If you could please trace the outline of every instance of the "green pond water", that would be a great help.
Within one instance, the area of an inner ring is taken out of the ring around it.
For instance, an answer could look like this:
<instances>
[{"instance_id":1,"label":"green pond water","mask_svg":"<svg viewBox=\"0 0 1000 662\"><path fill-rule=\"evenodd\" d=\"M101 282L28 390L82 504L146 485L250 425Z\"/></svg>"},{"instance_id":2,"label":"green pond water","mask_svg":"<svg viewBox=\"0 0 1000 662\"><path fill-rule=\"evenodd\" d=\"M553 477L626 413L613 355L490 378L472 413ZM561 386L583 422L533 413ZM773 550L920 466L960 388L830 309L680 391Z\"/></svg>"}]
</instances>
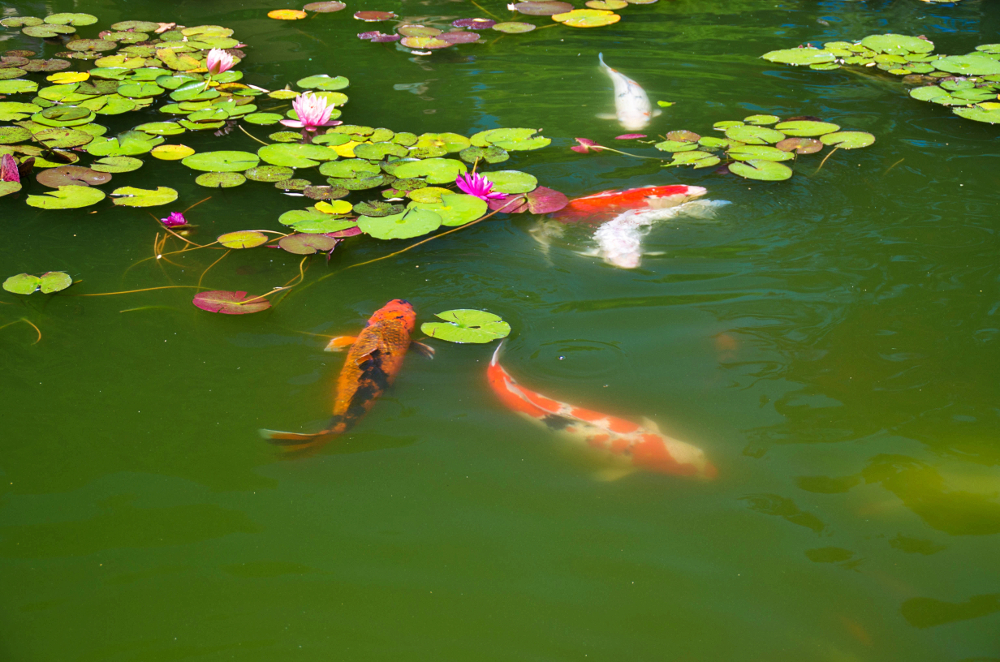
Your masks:
<instances>
[{"instance_id":1,"label":"green pond water","mask_svg":"<svg viewBox=\"0 0 1000 662\"><path fill-rule=\"evenodd\" d=\"M1 276L63 269L81 282L59 295L1 296L0 325L26 316L44 336L19 323L0 330L2 419L0 478L0 660L25 661L405 660L966 661L1000 660L1000 261L1000 127L962 120L941 106L909 100L897 78L788 68L758 59L765 51L885 32L930 36L943 54L1000 41L1000 5L993 2L676 0L625 8L620 24L591 30L557 27L413 57L388 44L361 43L354 34L383 26L353 20L355 9L392 10L404 17L484 15L468 2L369 0L295 23L267 19L268 2L54 2L5 3L7 16L86 10L106 24L128 19L226 25L246 44L245 81L271 89L320 72L351 78L343 120L402 131L471 133L501 126L542 128L552 146L515 154L508 164L573 197L611 188L680 183L705 186L710 199L731 201L713 220L676 218L653 228L641 269L628 272L584 255L592 228L574 226L545 253L530 233L536 218L500 216L368 267L339 271L410 244L357 238L338 246L329 265L312 257L305 285L267 313L238 317L200 312L185 288L97 298L78 295L192 283L219 253L172 256L178 266L149 260L157 227L144 210L101 205L74 211L36 211L12 196L2 198ZM489 309L512 324L502 363L524 385L561 400L629 418L651 417L667 432L701 447L719 470L714 481L640 473L605 483L594 478L601 466L503 408L484 379L493 345L435 344L435 360L409 355L396 383L355 430L311 456L288 459L258 437L257 428L316 430L328 417L342 355L324 354L320 335L354 334L375 309L397 296L412 302L422 323L451 308ZM600 52L657 100L676 101L645 133L684 129L711 135L711 123L758 113L812 115L878 136L873 147L800 162L787 183L754 182L609 154L578 155L568 149L578 135L617 146L618 124L593 117L612 108L611 81L596 68ZM137 187L176 187L181 198L156 216L212 197L188 214L200 240L247 228L281 229L277 215L308 203L253 182L230 191L199 188L190 169L146 157L146 166L117 180ZM235 251L204 277L210 287L263 293L297 275L299 258L275 250ZM241 132L219 139L207 133L173 139L201 150L258 148ZM3 49L42 45L7 29ZM158 116L123 118L116 131ZM504 2L482 5L506 18Z\"/></svg>"}]
</instances>

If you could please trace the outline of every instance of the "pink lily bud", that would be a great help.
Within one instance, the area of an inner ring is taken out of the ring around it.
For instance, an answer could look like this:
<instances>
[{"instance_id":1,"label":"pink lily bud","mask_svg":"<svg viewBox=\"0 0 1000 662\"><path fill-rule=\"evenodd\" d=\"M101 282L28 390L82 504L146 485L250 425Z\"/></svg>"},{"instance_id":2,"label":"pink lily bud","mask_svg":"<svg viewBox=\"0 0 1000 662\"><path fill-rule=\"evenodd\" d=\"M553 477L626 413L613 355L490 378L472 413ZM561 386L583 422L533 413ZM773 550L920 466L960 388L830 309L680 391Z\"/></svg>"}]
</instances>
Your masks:
<instances>
[{"instance_id":1,"label":"pink lily bud","mask_svg":"<svg viewBox=\"0 0 1000 662\"><path fill-rule=\"evenodd\" d=\"M214 48L209 51L206 61L206 67L211 75L218 75L233 68L235 62L233 56L221 49Z\"/></svg>"}]
</instances>

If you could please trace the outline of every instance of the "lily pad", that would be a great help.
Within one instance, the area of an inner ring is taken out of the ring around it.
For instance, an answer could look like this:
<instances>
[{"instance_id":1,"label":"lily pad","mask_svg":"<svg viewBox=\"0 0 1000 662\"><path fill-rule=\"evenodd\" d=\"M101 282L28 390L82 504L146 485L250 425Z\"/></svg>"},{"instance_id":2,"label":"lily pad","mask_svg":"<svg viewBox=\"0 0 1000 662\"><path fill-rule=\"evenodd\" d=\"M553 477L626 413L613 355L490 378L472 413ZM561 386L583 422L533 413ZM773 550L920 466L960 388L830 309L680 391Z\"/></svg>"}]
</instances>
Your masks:
<instances>
[{"instance_id":1,"label":"lily pad","mask_svg":"<svg viewBox=\"0 0 1000 662\"><path fill-rule=\"evenodd\" d=\"M492 29L496 31L508 34L513 34L526 33L535 30L537 27L532 24L524 22L501 22L492 26Z\"/></svg>"},{"instance_id":2,"label":"lily pad","mask_svg":"<svg viewBox=\"0 0 1000 662\"><path fill-rule=\"evenodd\" d=\"M520 13L527 15L540 16L548 16L566 13L574 9L571 3L552 0L538 0L534 1L521 2L514 5L514 9Z\"/></svg>"},{"instance_id":3,"label":"lily pad","mask_svg":"<svg viewBox=\"0 0 1000 662\"><path fill-rule=\"evenodd\" d=\"M522 151L539 149L550 144L551 140L544 137L535 135L538 130L527 128L500 128L480 132L472 136L470 141L473 146L486 147L493 145L508 151Z\"/></svg>"},{"instance_id":4,"label":"lily pad","mask_svg":"<svg viewBox=\"0 0 1000 662\"><path fill-rule=\"evenodd\" d=\"M341 200L330 202L326 202L324 201L318 202L313 206L316 210L326 214L335 215L341 215L349 213L352 211L353 207L351 203Z\"/></svg>"},{"instance_id":5,"label":"lily pad","mask_svg":"<svg viewBox=\"0 0 1000 662\"><path fill-rule=\"evenodd\" d=\"M789 167L777 162L761 160L750 160L748 161L731 163L728 167L731 172L745 178L750 179L766 181L781 181L789 179L792 176L793 172Z\"/></svg>"},{"instance_id":6,"label":"lily pad","mask_svg":"<svg viewBox=\"0 0 1000 662\"><path fill-rule=\"evenodd\" d=\"M282 115L276 113L260 112L247 114L242 118L250 124L261 125L272 125L276 124L283 119Z\"/></svg>"},{"instance_id":7,"label":"lily pad","mask_svg":"<svg viewBox=\"0 0 1000 662\"><path fill-rule=\"evenodd\" d=\"M236 315L248 314L262 311L271 307L269 299L256 297L247 298L247 291L207 291L196 294L192 303L199 308L209 312Z\"/></svg>"},{"instance_id":8,"label":"lily pad","mask_svg":"<svg viewBox=\"0 0 1000 662\"><path fill-rule=\"evenodd\" d=\"M196 153L194 149L185 145L179 144L165 144L157 146L149 153L157 159L169 161L181 160Z\"/></svg>"},{"instance_id":9,"label":"lily pad","mask_svg":"<svg viewBox=\"0 0 1000 662\"><path fill-rule=\"evenodd\" d=\"M314 75L299 80L296 84L299 87L305 89L317 89L325 91L335 91L343 89L349 86L349 81L346 77L342 76L331 77L327 75Z\"/></svg>"},{"instance_id":10,"label":"lily pad","mask_svg":"<svg viewBox=\"0 0 1000 662\"><path fill-rule=\"evenodd\" d=\"M110 156L99 159L91 164L91 169L102 172L113 173L119 173L130 172L138 169L143 165L143 161L137 158L126 156Z\"/></svg>"},{"instance_id":11,"label":"lily pad","mask_svg":"<svg viewBox=\"0 0 1000 662\"><path fill-rule=\"evenodd\" d=\"M167 187L159 187L155 190L150 190L132 187L122 187L113 191L111 196L119 196L114 199L115 206L140 207L148 207L168 204L176 200L178 196L177 190Z\"/></svg>"},{"instance_id":12,"label":"lily pad","mask_svg":"<svg viewBox=\"0 0 1000 662\"><path fill-rule=\"evenodd\" d=\"M248 169L243 173L248 179L261 182L270 182L270 183L283 181L288 179L294 175L294 169L282 166L264 165Z\"/></svg>"},{"instance_id":13,"label":"lily pad","mask_svg":"<svg viewBox=\"0 0 1000 662\"><path fill-rule=\"evenodd\" d=\"M97 203L106 197L104 192L88 186L67 185L41 195L29 195L26 202L30 206L43 209L72 209L85 207Z\"/></svg>"},{"instance_id":14,"label":"lily pad","mask_svg":"<svg viewBox=\"0 0 1000 662\"><path fill-rule=\"evenodd\" d=\"M401 157L408 155L408 150L400 145L390 142L380 142L376 143L363 143L356 146L354 150L355 156L361 159L377 161L382 160L389 156Z\"/></svg>"},{"instance_id":15,"label":"lily pad","mask_svg":"<svg viewBox=\"0 0 1000 662\"><path fill-rule=\"evenodd\" d=\"M877 53L899 54L916 53L931 53L934 49L934 45L931 41L910 36L894 34L885 34L883 35L871 35L861 40L861 45Z\"/></svg>"},{"instance_id":16,"label":"lily pad","mask_svg":"<svg viewBox=\"0 0 1000 662\"><path fill-rule=\"evenodd\" d=\"M788 136L797 137L812 137L834 132L839 130L840 126L831 123L814 121L787 121L776 124L774 128Z\"/></svg>"},{"instance_id":17,"label":"lily pad","mask_svg":"<svg viewBox=\"0 0 1000 662\"><path fill-rule=\"evenodd\" d=\"M975 121L993 124L1000 123L1000 108L989 109L983 107L976 106L965 108L954 108L952 112L966 119Z\"/></svg>"},{"instance_id":18,"label":"lily pad","mask_svg":"<svg viewBox=\"0 0 1000 662\"><path fill-rule=\"evenodd\" d=\"M18 192L22 189L22 185L18 182L8 181L0 182L0 197L12 194Z\"/></svg>"},{"instance_id":19,"label":"lily pad","mask_svg":"<svg viewBox=\"0 0 1000 662\"><path fill-rule=\"evenodd\" d=\"M247 177L237 172L206 172L195 178L195 183L200 186L211 188L231 188L239 186L246 182Z\"/></svg>"},{"instance_id":20,"label":"lily pad","mask_svg":"<svg viewBox=\"0 0 1000 662\"><path fill-rule=\"evenodd\" d=\"M308 16L306 12L300 10L286 9L270 10L267 15L270 18L277 20L298 20L306 18Z\"/></svg>"},{"instance_id":21,"label":"lily pad","mask_svg":"<svg viewBox=\"0 0 1000 662\"><path fill-rule=\"evenodd\" d=\"M757 159L779 162L793 159L794 155L788 151L784 151L775 147L759 145L745 145L731 149L726 153L729 157L738 161L746 161Z\"/></svg>"},{"instance_id":22,"label":"lily pad","mask_svg":"<svg viewBox=\"0 0 1000 662\"><path fill-rule=\"evenodd\" d=\"M793 49L787 49L768 52L760 57L771 62L796 66L803 65L811 65L830 62L834 62L837 58L834 54L828 51L812 48L797 48Z\"/></svg>"},{"instance_id":23,"label":"lily pad","mask_svg":"<svg viewBox=\"0 0 1000 662\"><path fill-rule=\"evenodd\" d=\"M259 149L257 153L261 160L273 165L297 168L306 168L315 166L324 161L330 161L337 158L337 153L326 147L315 145L282 143L265 146Z\"/></svg>"},{"instance_id":24,"label":"lily pad","mask_svg":"<svg viewBox=\"0 0 1000 662\"><path fill-rule=\"evenodd\" d=\"M950 56L930 62L938 70L954 74L966 76L980 76L1000 74L1000 62L978 55L963 55L959 56Z\"/></svg>"},{"instance_id":25,"label":"lily pad","mask_svg":"<svg viewBox=\"0 0 1000 662\"><path fill-rule=\"evenodd\" d=\"M33 81L22 79L14 79L10 80L0 80L0 94L8 94L31 93L36 92L38 88L38 84Z\"/></svg>"},{"instance_id":26,"label":"lily pad","mask_svg":"<svg viewBox=\"0 0 1000 662\"><path fill-rule=\"evenodd\" d=\"M746 124L757 125L772 125L781 120L778 116L765 114L760 114L747 117L743 120Z\"/></svg>"},{"instance_id":27,"label":"lily pad","mask_svg":"<svg viewBox=\"0 0 1000 662\"><path fill-rule=\"evenodd\" d=\"M435 38L453 45L458 44L474 43L482 40L479 34L462 30L457 30L455 31L445 32L439 35Z\"/></svg>"},{"instance_id":28,"label":"lily pad","mask_svg":"<svg viewBox=\"0 0 1000 662\"><path fill-rule=\"evenodd\" d=\"M217 238L218 243L227 248L234 249L244 249L257 247L267 243L268 239L267 235L259 231L247 230L223 234Z\"/></svg>"},{"instance_id":29,"label":"lily pad","mask_svg":"<svg viewBox=\"0 0 1000 662\"><path fill-rule=\"evenodd\" d=\"M538 187L525 195L530 213L541 215L553 213L562 209L568 205L569 201L566 195L558 191L545 187Z\"/></svg>"},{"instance_id":30,"label":"lily pad","mask_svg":"<svg viewBox=\"0 0 1000 662\"><path fill-rule=\"evenodd\" d=\"M526 193L533 190L537 187L538 181L535 177L527 173L514 170L507 170L503 171L497 171L480 173L483 177L494 184L493 190L502 193L513 194L522 193Z\"/></svg>"},{"instance_id":31,"label":"lily pad","mask_svg":"<svg viewBox=\"0 0 1000 662\"><path fill-rule=\"evenodd\" d=\"M458 152L470 146L470 139L457 133L427 133L420 136L410 151L411 156L419 158L437 157L454 152Z\"/></svg>"},{"instance_id":32,"label":"lily pad","mask_svg":"<svg viewBox=\"0 0 1000 662\"><path fill-rule=\"evenodd\" d=\"M452 183L460 175L467 171L465 164L453 159L431 158L423 160L405 162L394 168L391 174L400 178L408 178L423 177L432 184Z\"/></svg>"},{"instance_id":33,"label":"lily pad","mask_svg":"<svg viewBox=\"0 0 1000 662\"><path fill-rule=\"evenodd\" d=\"M97 22L98 18L90 14L80 13L57 13L45 17L45 23L52 24L80 26L90 25Z\"/></svg>"},{"instance_id":34,"label":"lily pad","mask_svg":"<svg viewBox=\"0 0 1000 662\"><path fill-rule=\"evenodd\" d=\"M379 239L405 239L424 235L438 228L442 223L442 217L434 212L422 209L409 209L402 213L383 217L377 217L359 216L358 225L364 233Z\"/></svg>"},{"instance_id":35,"label":"lily pad","mask_svg":"<svg viewBox=\"0 0 1000 662\"><path fill-rule=\"evenodd\" d=\"M399 214L405 211L405 207L401 205L380 201L367 201L353 205L353 211L358 214L375 218Z\"/></svg>"},{"instance_id":36,"label":"lily pad","mask_svg":"<svg viewBox=\"0 0 1000 662\"><path fill-rule=\"evenodd\" d=\"M500 163L509 159L509 155L506 150L494 145L487 147L480 147L472 146L460 151L459 156L468 163L475 163L480 160L490 164Z\"/></svg>"},{"instance_id":37,"label":"lily pad","mask_svg":"<svg viewBox=\"0 0 1000 662\"><path fill-rule=\"evenodd\" d=\"M30 295L39 289L41 285L41 280L39 277L25 273L21 273L7 278L2 285L3 289L13 294Z\"/></svg>"},{"instance_id":38,"label":"lily pad","mask_svg":"<svg viewBox=\"0 0 1000 662\"><path fill-rule=\"evenodd\" d=\"M819 140L811 138L802 138L796 137L794 138L788 138L775 144L776 149L791 152L798 154L811 154L820 151L823 147L823 143Z\"/></svg>"},{"instance_id":39,"label":"lily pad","mask_svg":"<svg viewBox=\"0 0 1000 662\"><path fill-rule=\"evenodd\" d=\"M455 343L474 343L483 344L508 336L511 330L510 325L500 317L489 312L469 309L456 309L439 313L435 316L446 321L425 323L421 325L421 331L428 336Z\"/></svg>"},{"instance_id":40,"label":"lily pad","mask_svg":"<svg viewBox=\"0 0 1000 662\"><path fill-rule=\"evenodd\" d=\"M4 101L0 103L0 121L13 121L25 119L30 115L43 110L38 105L30 103L14 102Z\"/></svg>"},{"instance_id":41,"label":"lily pad","mask_svg":"<svg viewBox=\"0 0 1000 662\"><path fill-rule=\"evenodd\" d=\"M192 169L213 172L241 172L257 166L260 161L259 157L253 153L240 151L217 151L215 152L203 152L194 154L183 159L182 164Z\"/></svg>"},{"instance_id":42,"label":"lily pad","mask_svg":"<svg viewBox=\"0 0 1000 662\"><path fill-rule=\"evenodd\" d=\"M655 144L653 147L661 151L672 152L682 152L691 150L695 150L699 147L697 142L692 142L671 140L667 140Z\"/></svg>"},{"instance_id":43,"label":"lily pad","mask_svg":"<svg viewBox=\"0 0 1000 662\"><path fill-rule=\"evenodd\" d=\"M759 126L753 126L744 125L740 126L731 126L724 131L727 138L749 144L763 145L764 144L774 144L785 138L785 134L779 131Z\"/></svg>"},{"instance_id":44,"label":"lily pad","mask_svg":"<svg viewBox=\"0 0 1000 662\"><path fill-rule=\"evenodd\" d=\"M697 150L693 151L687 151L674 153L672 161L666 165L673 166L689 165L696 169L714 166L722 161L719 157L707 152Z\"/></svg>"},{"instance_id":45,"label":"lily pad","mask_svg":"<svg viewBox=\"0 0 1000 662\"><path fill-rule=\"evenodd\" d=\"M51 188L57 188L70 185L87 186L97 186L109 182L112 178L112 174L96 171L85 167L70 165L46 169L38 173L35 180L44 186Z\"/></svg>"},{"instance_id":46,"label":"lily pad","mask_svg":"<svg viewBox=\"0 0 1000 662\"><path fill-rule=\"evenodd\" d=\"M337 0L326 0L326 1L307 3L303 8L303 10L321 13L329 13L339 11L346 8L346 4Z\"/></svg>"},{"instance_id":47,"label":"lily pad","mask_svg":"<svg viewBox=\"0 0 1000 662\"><path fill-rule=\"evenodd\" d=\"M319 169L320 173L326 176L338 178L351 178L368 175L373 175L381 173L381 169L378 165L362 160L347 160L343 161L329 162L323 164Z\"/></svg>"},{"instance_id":48,"label":"lily pad","mask_svg":"<svg viewBox=\"0 0 1000 662\"><path fill-rule=\"evenodd\" d=\"M453 21L452 24L454 27L465 28L475 30L482 30L492 28L496 23L496 21L489 19L476 17L478 18L464 18Z\"/></svg>"},{"instance_id":49,"label":"lily pad","mask_svg":"<svg viewBox=\"0 0 1000 662\"><path fill-rule=\"evenodd\" d=\"M487 212L488 206L485 200L466 194L448 194L441 196L440 202L432 203L425 203L411 202L409 206L412 209L422 209L434 212L441 217L441 224L447 226L459 226L475 220L481 217Z\"/></svg>"},{"instance_id":50,"label":"lily pad","mask_svg":"<svg viewBox=\"0 0 1000 662\"><path fill-rule=\"evenodd\" d=\"M377 22L391 20L397 18L396 14L392 12L378 11L359 11L354 14L354 18L360 20L367 22Z\"/></svg>"},{"instance_id":51,"label":"lily pad","mask_svg":"<svg viewBox=\"0 0 1000 662\"><path fill-rule=\"evenodd\" d=\"M438 187L423 187L407 192L406 196L415 202L428 203L433 203L440 202L443 195L447 195L454 192L449 189Z\"/></svg>"},{"instance_id":52,"label":"lily pad","mask_svg":"<svg viewBox=\"0 0 1000 662\"><path fill-rule=\"evenodd\" d=\"M875 142L875 138L871 133L856 131L841 131L843 132L829 133L819 137L824 144L842 149L854 149L866 147Z\"/></svg>"},{"instance_id":53,"label":"lily pad","mask_svg":"<svg viewBox=\"0 0 1000 662\"><path fill-rule=\"evenodd\" d=\"M314 234L296 233L282 238L278 243L278 246L289 253L300 255L309 255L321 252L327 252L332 251L339 242L336 238L329 237L323 234Z\"/></svg>"}]
</instances>

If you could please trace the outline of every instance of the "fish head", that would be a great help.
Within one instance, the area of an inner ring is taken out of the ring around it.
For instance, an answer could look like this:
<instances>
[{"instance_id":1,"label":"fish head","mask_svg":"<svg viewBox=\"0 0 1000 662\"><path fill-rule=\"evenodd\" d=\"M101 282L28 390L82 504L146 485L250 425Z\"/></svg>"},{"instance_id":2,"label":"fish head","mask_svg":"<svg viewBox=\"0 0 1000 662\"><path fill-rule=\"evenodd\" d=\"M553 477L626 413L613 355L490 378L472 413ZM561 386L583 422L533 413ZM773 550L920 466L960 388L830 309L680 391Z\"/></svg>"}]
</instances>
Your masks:
<instances>
[{"instance_id":1,"label":"fish head","mask_svg":"<svg viewBox=\"0 0 1000 662\"><path fill-rule=\"evenodd\" d=\"M642 255L640 251L632 251L630 252L613 254L605 256L605 261L616 267L626 269L634 269L640 267Z\"/></svg>"},{"instance_id":2,"label":"fish head","mask_svg":"<svg viewBox=\"0 0 1000 662\"><path fill-rule=\"evenodd\" d=\"M696 198L703 196L707 193L707 189L699 186L671 185L672 186L655 187L651 188L645 198L648 207L656 209L665 209L678 206Z\"/></svg>"},{"instance_id":3,"label":"fish head","mask_svg":"<svg viewBox=\"0 0 1000 662\"><path fill-rule=\"evenodd\" d=\"M412 305L408 301L401 299L394 299L378 310L372 317L370 322L389 318L392 319L397 319L402 321L408 333L412 333L415 326L416 315Z\"/></svg>"},{"instance_id":4,"label":"fish head","mask_svg":"<svg viewBox=\"0 0 1000 662\"><path fill-rule=\"evenodd\" d=\"M647 127L651 120L651 112L630 109L620 109L616 114L619 124L625 129L629 131L638 131Z\"/></svg>"}]
</instances>

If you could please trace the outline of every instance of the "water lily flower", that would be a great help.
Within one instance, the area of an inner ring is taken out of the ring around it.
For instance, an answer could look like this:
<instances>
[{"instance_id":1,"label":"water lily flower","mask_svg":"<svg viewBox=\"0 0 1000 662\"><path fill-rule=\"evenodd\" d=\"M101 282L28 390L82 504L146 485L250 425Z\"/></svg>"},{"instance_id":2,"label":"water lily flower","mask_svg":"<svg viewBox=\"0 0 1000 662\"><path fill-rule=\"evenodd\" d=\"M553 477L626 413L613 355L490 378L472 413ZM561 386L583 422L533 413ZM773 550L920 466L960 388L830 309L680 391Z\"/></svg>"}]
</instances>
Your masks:
<instances>
[{"instance_id":1,"label":"water lily flower","mask_svg":"<svg viewBox=\"0 0 1000 662\"><path fill-rule=\"evenodd\" d=\"M291 127L300 128L307 132L315 132L319 127L334 126L343 123L339 121L329 121L334 108L333 104L328 105L326 97L307 92L295 98L292 105L299 120L282 119L281 124Z\"/></svg>"},{"instance_id":2,"label":"water lily flower","mask_svg":"<svg viewBox=\"0 0 1000 662\"><path fill-rule=\"evenodd\" d=\"M456 184L460 190L467 194L474 196L483 200L501 200L506 198L506 194L492 191L493 183L477 173L467 173L456 178Z\"/></svg>"},{"instance_id":3,"label":"water lily flower","mask_svg":"<svg viewBox=\"0 0 1000 662\"><path fill-rule=\"evenodd\" d=\"M182 212L172 212L165 218L161 218L160 220L163 225L169 228L177 227L187 225L187 222Z\"/></svg>"},{"instance_id":4,"label":"water lily flower","mask_svg":"<svg viewBox=\"0 0 1000 662\"><path fill-rule=\"evenodd\" d=\"M5 182L13 182L20 183L20 176L16 160L10 154L4 154L0 159L0 181Z\"/></svg>"},{"instance_id":5,"label":"water lily flower","mask_svg":"<svg viewBox=\"0 0 1000 662\"><path fill-rule=\"evenodd\" d=\"M233 56L221 49L214 48L209 51L206 61L206 67L211 75L217 75L225 72L233 68L235 62Z\"/></svg>"},{"instance_id":6,"label":"water lily flower","mask_svg":"<svg viewBox=\"0 0 1000 662\"><path fill-rule=\"evenodd\" d=\"M602 148L594 141L584 138L575 138L576 142L580 144L571 147L571 150L581 153L587 153L591 151L600 151Z\"/></svg>"}]
</instances>

